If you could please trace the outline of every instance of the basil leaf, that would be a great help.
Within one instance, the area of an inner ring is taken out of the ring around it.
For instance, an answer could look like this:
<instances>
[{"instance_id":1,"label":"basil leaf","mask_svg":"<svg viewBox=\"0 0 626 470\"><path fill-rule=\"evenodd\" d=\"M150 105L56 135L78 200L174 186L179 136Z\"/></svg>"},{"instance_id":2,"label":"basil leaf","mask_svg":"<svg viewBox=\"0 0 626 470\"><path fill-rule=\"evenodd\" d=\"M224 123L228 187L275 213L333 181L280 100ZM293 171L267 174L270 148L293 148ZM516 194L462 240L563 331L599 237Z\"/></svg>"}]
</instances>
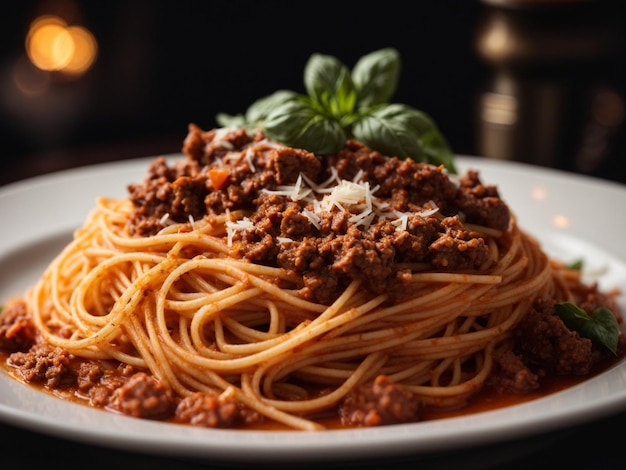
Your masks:
<instances>
[{"instance_id":1,"label":"basil leaf","mask_svg":"<svg viewBox=\"0 0 626 470\"><path fill-rule=\"evenodd\" d=\"M590 316L581 308L569 302L555 304L555 312L565 324L570 329L589 339L596 344L602 345L615 355L617 354L617 348L619 337L619 326L614 315L609 309L603 307L596 309Z\"/></svg>"},{"instance_id":2,"label":"basil leaf","mask_svg":"<svg viewBox=\"0 0 626 470\"><path fill-rule=\"evenodd\" d=\"M259 128L264 130L267 136L286 145L303 148L321 155L338 152L344 146L347 138L356 138L372 149L387 155L413 159L438 165L443 164L450 173L457 173L454 163L454 156L446 140L429 116L408 106L387 103L397 88L401 65L399 53L395 48L384 48L361 57L351 72L346 66L333 56L313 53L305 66L304 81L307 94L303 95L290 91L282 90L259 100L249 107L245 116L220 114L215 117L220 125L230 127L241 126L249 132Z\"/></svg>"},{"instance_id":3,"label":"basil leaf","mask_svg":"<svg viewBox=\"0 0 626 470\"><path fill-rule=\"evenodd\" d=\"M397 156L401 158L412 157L418 160L422 160L424 156L418 139L406 119L407 115L399 108L390 107L379 108L369 114L365 114L352 123L351 131L355 138L361 141L371 148L390 156Z\"/></svg>"},{"instance_id":4,"label":"basil leaf","mask_svg":"<svg viewBox=\"0 0 626 470\"><path fill-rule=\"evenodd\" d=\"M566 266L569 269L581 271L583 269L584 265L584 260L582 259L577 260L573 261Z\"/></svg>"},{"instance_id":5,"label":"basil leaf","mask_svg":"<svg viewBox=\"0 0 626 470\"><path fill-rule=\"evenodd\" d=\"M357 105L359 109L372 107L376 105L388 103L394 94L398 84L401 66L401 61L400 56L397 50L393 48L386 48L371 53L361 57L352 70L352 80L357 90L358 94Z\"/></svg>"},{"instance_id":6,"label":"basil leaf","mask_svg":"<svg viewBox=\"0 0 626 470\"><path fill-rule=\"evenodd\" d=\"M353 112L356 103L357 93L348 68L333 56L318 54L313 54L305 66L304 83L309 97L327 113L331 116L338 118Z\"/></svg>"},{"instance_id":7,"label":"basil leaf","mask_svg":"<svg viewBox=\"0 0 626 470\"><path fill-rule=\"evenodd\" d=\"M267 117L264 123L265 133L271 138L292 147L302 148L321 155L335 153L343 147L347 136L338 120L326 117L318 112L309 99L301 98L286 102L272 111Z\"/></svg>"},{"instance_id":8,"label":"basil leaf","mask_svg":"<svg viewBox=\"0 0 626 470\"><path fill-rule=\"evenodd\" d=\"M225 113L220 113L216 115L216 120L219 125L223 127L238 127L245 128L251 131L261 126L265 118L271 111L285 102L294 99L298 96L295 92L287 90L279 90L269 95L254 102L247 110L245 116L240 114L236 115L229 115Z\"/></svg>"},{"instance_id":9,"label":"basil leaf","mask_svg":"<svg viewBox=\"0 0 626 470\"><path fill-rule=\"evenodd\" d=\"M223 127L240 127L244 128L248 126L246 119L242 114L234 115L230 115L226 113L218 113L215 118L218 124Z\"/></svg>"},{"instance_id":10,"label":"basil leaf","mask_svg":"<svg viewBox=\"0 0 626 470\"><path fill-rule=\"evenodd\" d=\"M264 120L271 111L286 102L293 99L298 96L295 92L288 90L278 90L272 94L257 100L246 110L246 119L248 123L255 124L263 122Z\"/></svg>"},{"instance_id":11,"label":"basil leaf","mask_svg":"<svg viewBox=\"0 0 626 470\"><path fill-rule=\"evenodd\" d=\"M614 315L609 309L603 307L595 310L590 316L591 321L584 333L589 335L590 339L595 340L601 344L605 345L614 355L617 355L617 347L619 339L619 326Z\"/></svg>"},{"instance_id":12,"label":"basil leaf","mask_svg":"<svg viewBox=\"0 0 626 470\"><path fill-rule=\"evenodd\" d=\"M352 133L356 139L360 140L370 147L390 156L396 156L400 158L411 158L417 161L427 162L439 165L444 164L452 173L456 173L451 152L447 144L430 118L424 113L404 105L392 104L382 107L378 107L365 114L352 123Z\"/></svg>"}]
</instances>

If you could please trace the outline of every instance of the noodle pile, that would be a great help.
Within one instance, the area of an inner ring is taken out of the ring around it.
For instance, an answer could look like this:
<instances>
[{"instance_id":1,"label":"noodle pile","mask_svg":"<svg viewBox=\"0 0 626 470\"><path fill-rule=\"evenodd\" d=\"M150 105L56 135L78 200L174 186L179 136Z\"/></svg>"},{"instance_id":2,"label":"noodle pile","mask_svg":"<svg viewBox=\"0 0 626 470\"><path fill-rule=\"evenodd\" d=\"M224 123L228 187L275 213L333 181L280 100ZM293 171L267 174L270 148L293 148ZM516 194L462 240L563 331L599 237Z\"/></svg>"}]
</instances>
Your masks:
<instances>
[{"instance_id":1,"label":"noodle pile","mask_svg":"<svg viewBox=\"0 0 626 470\"><path fill-rule=\"evenodd\" d=\"M383 374L412 391L424 403L445 406L463 403L469 394L481 388L492 368L494 351L505 340L536 297L571 300L567 280L541 250L537 242L518 228L513 217L508 231L482 230L490 250L490 268L477 274L413 271L408 296L397 303L389 303L387 294L371 294L355 279L330 306L301 298L291 273L228 256L226 223L233 214L213 216L183 224L173 224L148 237L130 237L124 227L134 207L129 199L100 199L84 225L76 231L73 241L60 253L26 297L35 323L45 341L79 356L94 359L112 359L140 368L145 368L180 398L198 391L229 394L270 419L296 429L322 429L310 416L335 407L354 387ZM325 393L311 395L303 384L313 384Z\"/></svg>"}]
</instances>

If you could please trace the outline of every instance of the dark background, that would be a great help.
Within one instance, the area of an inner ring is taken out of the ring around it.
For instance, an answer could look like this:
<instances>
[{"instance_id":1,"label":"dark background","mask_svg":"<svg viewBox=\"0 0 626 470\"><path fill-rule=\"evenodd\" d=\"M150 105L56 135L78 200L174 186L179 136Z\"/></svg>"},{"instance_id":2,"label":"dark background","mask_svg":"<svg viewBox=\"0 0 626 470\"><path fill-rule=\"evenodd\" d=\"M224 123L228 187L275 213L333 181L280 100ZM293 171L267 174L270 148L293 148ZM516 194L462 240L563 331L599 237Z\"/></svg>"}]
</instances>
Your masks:
<instances>
[{"instance_id":1,"label":"dark background","mask_svg":"<svg viewBox=\"0 0 626 470\"><path fill-rule=\"evenodd\" d=\"M282 87L303 93L303 69L312 52L334 55L351 68L362 55L390 45L399 49L403 62L402 76L393 101L407 104L431 114L456 153L526 161L626 182L620 162L624 153L624 115L626 82L625 17L618 1L465 0L350 2L319 0L314 2L229 0L222 2L182 0L165 2L129 1L28 0L3 4L0 34L0 155L3 167L0 184L71 166L179 151L191 121L205 128L214 127L216 113L240 114L255 100ZM98 42L98 57L92 68L80 78L70 79L57 72L46 72L47 90L33 94L22 93L14 78L17 65L25 62L24 42L31 20L45 13L58 15L69 23L89 28Z\"/></svg>"}]
</instances>

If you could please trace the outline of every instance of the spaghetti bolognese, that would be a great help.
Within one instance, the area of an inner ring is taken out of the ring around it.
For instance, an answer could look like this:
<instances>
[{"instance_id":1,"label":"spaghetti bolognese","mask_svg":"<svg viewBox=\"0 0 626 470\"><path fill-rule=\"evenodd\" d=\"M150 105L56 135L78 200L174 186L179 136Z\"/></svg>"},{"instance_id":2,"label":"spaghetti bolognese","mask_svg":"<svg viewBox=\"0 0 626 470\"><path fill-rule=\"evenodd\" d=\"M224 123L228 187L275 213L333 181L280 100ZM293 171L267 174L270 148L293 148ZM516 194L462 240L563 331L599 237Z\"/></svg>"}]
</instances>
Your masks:
<instances>
[{"instance_id":1,"label":"spaghetti bolognese","mask_svg":"<svg viewBox=\"0 0 626 470\"><path fill-rule=\"evenodd\" d=\"M0 320L0 343L13 377L59 392L69 390L89 404L133 416L215 427L251 426L267 419L289 429L323 430L320 417L330 413L339 415L344 426L381 425L419 420L423 410L461 407L485 386L521 393L536 388L543 374L586 374L612 354L607 348L567 327L556 313L557 304L575 304L590 315L599 308L609 308L614 321L621 321L615 292L605 293L581 281L580 272L548 258L535 239L521 229L495 186L485 185L475 170L460 176L449 174L444 167L386 156L352 139L338 152L324 157L271 140L261 130L251 135L243 129L221 128L205 131L192 124L183 147L186 157L171 163L160 157L153 162L144 181L129 185L127 199L102 198L67 247L52 261L37 284L22 297L7 303ZM622 334L613 354L621 355Z\"/></svg>"}]
</instances>

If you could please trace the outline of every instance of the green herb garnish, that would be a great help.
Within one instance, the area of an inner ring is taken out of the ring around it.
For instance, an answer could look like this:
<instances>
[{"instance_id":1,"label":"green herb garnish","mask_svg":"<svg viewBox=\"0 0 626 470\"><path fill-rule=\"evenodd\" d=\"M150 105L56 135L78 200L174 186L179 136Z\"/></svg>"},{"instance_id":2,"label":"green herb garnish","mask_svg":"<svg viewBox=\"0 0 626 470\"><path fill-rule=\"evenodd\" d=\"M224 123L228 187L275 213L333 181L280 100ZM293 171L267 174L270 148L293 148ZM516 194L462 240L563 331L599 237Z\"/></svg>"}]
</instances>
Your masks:
<instances>
[{"instance_id":1,"label":"green herb garnish","mask_svg":"<svg viewBox=\"0 0 626 470\"><path fill-rule=\"evenodd\" d=\"M399 52L393 48L384 48L361 57L351 71L334 56L313 53L305 66L304 83L307 94L301 94L287 90L280 90L253 103L243 115L217 114L216 119L221 126L236 126L251 129L262 128L268 137L292 147L303 148L320 155L335 153L341 149L348 138L355 138L372 149L387 155L413 159L438 165L443 164L450 173L457 174L452 152L444 137L430 117L425 113L406 105L388 103L396 90L401 67Z\"/></svg>"},{"instance_id":2,"label":"green herb garnish","mask_svg":"<svg viewBox=\"0 0 626 470\"><path fill-rule=\"evenodd\" d=\"M573 261L565 266L569 269L575 270L582 271L582 270L584 266L584 261L581 259Z\"/></svg>"},{"instance_id":3,"label":"green herb garnish","mask_svg":"<svg viewBox=\"0 0 626 470\"><path fill-rule=\"evenodd\" d=\"M593 343L604 346L616 356L619 336L619 326L613 313L608 309L603 307L597 308L590 316L581 308L569 302L564 302L555 304L555 312L561 319L569 329L577 332L582 336L590 339Z\"/></svg>"}]
</instances>

